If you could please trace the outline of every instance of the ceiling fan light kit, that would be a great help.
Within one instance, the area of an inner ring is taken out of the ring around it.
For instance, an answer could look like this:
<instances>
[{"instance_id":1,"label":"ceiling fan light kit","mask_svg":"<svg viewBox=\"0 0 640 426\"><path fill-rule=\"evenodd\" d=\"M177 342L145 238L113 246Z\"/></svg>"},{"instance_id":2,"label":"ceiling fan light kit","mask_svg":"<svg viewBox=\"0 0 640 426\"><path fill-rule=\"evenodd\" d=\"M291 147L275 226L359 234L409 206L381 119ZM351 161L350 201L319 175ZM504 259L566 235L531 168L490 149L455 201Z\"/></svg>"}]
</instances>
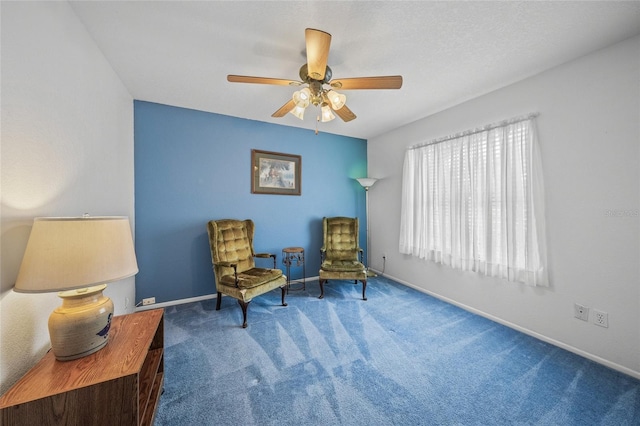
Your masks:
<instances>
[{"instance_id":1,"label":"ceiling fan light kit","mask_svg":"<svg viewBox=\"0 0 640 426\"><path fill-rule=\"evenodd\" d=\"M304 117L305 107L303 107L296 105L293 109L288 112L295 116L301 120L304 120Z\"/></svg>"},{"instance_id":2,"label":"ceiling fan light kit","mask_svg":"<svg viewBox=\"0 0 640 426\"><path fill-rule=\"evenodd\" d=\"M305 108L309 105L311 97L311 93L309 89L310 88L304 88L304 89L294 92L293 97L293 99L297 107Z\"/></svg>"},{"instance_id":3,"label":"ceiling fan light kit","mask_svg":"<svg viewBox=\"0 0 640 426\"><path fill-rule=\"evenodd\" d=\"M335 119L334 111L345 123L357 117L346 105L346 96L332 89L348 90L371 89L400 89L402 85L402 75L392 76L362 77L332 80L332 70L327 64L331 40L331 34L320 30L307 28L305 34L307 61L299 70L300 81L273 78L231 75L226 76L229 82L295 86L307 85L308 86L294 92L290 100L272 114L272 117L282 117L290 113L303 121L306 108L311 104L321 109L316 121L326 122ZM325 83L330 88L324 88Z\"/></svg>"},{"instance_id":4,"label":"ceiling fan light kit","mask_svg":"<svg viewBox=\"0 0 640 426\"><path fill-rule=\"evenodd\" d=\"M339 110L340 109L345 105L346 101L346 96L337 92L333 90L329 90L327 93L327 97L330 101L333 109L335 110Z\"/></svg>"},{"instance_id":5,"label":"ceiling fan light kit","mask_svg":"<svg viewBox=\"0 0 640 426\"><path fill-rule=\"evenodd\" d=\"M328 104L324 103L322 107L321 108L321 121L323 122L327 122L332 120L335 119L335 115L332 113L331 109Z\"/></svg>"}]
</instances>

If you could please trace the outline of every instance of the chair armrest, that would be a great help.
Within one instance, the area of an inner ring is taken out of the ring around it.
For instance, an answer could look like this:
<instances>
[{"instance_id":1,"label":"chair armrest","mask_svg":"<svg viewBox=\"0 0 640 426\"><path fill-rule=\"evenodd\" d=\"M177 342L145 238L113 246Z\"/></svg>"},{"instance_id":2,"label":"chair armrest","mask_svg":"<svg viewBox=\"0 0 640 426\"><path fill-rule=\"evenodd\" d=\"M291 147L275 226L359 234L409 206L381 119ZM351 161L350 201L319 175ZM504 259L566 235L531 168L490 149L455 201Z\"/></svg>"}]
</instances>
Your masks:
<instances>
[{"instance_id":1,"label":"chair armrest","mask_svg":"<svg viewBox=\"0 0 640 426\"><path fill-rule=\"evenodd\" d=\"M217 266L230 267L231 267L235 269L237 266L237 264L232 262L224 261L219 261L221 262L217 262L213 265Z\"/></svg>"},{"instance_id":2,"label":"chair armrest","mask_svg":"<svg viewBox=\"0 0 640 426\"><path fill-rule=\"evenodd\" d=\"M274 263L273 269L277 268L276 267L276 256L275 254L267 253L256 253L255 252L254 257L261 258L273 258L273 265Z\"/></svg>"},{"instance_id":3,"label":"chair armrest","mask_svg":"<svg viewBox=\"0 0 640 426\"><path fill-rule=\"evenodd\" d=\"M225 261L222 261L214 263L214 266L230 267L233 268L234 272L235 282L236 287L238 287L239 282L237 274L237 264L232 262Z\"/></svg>"}]
</instances>

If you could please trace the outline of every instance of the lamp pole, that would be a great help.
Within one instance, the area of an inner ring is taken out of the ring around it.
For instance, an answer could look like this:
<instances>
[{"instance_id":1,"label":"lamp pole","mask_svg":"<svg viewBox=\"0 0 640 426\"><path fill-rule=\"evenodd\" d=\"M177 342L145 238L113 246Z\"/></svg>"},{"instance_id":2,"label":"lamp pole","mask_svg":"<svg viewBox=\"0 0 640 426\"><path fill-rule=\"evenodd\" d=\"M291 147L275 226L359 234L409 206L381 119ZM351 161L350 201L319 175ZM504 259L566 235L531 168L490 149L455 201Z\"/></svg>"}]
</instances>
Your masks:
<instances>
[{"instance_id":1,"label":"lamp pole","mask_svg":"<svg viewBox=\"0 0 640 426\"><path fill-rule=\"evenodd\" d=\"M376 276L376 274L370 270L369 263L370 265L370 246L369 223L369 194L368 196L369 188L379 179L373 178L358 178L357 180L360 184L365 190L366 204L366 235L367 257L367 276Z\"/></svg>"}]
</instances>

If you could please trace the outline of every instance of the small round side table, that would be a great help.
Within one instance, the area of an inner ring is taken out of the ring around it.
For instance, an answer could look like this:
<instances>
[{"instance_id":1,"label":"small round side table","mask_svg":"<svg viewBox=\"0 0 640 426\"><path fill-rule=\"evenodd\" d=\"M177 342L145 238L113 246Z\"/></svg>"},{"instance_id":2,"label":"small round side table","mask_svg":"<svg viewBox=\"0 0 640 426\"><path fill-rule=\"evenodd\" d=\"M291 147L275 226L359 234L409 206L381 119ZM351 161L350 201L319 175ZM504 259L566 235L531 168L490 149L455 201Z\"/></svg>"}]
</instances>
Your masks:
<instances>
[{"instance_id":1,"label":"small round side table","mask_svg":"<svg viewBox=\"0 0 640 426\"><path fill-rule=\"evenodd\" d=\"M293 291L302 290L306 290L306 275L304 253L304 248L300 247L287 247L282 250L282 260L283 264L286 268L287 282L287 294L289 290ZM294 288L291 287L291 281L290 270L292 266L298 267L302 266L303 270L303 274L302 281L301 286Z\"/></svg>"}]
</instances>

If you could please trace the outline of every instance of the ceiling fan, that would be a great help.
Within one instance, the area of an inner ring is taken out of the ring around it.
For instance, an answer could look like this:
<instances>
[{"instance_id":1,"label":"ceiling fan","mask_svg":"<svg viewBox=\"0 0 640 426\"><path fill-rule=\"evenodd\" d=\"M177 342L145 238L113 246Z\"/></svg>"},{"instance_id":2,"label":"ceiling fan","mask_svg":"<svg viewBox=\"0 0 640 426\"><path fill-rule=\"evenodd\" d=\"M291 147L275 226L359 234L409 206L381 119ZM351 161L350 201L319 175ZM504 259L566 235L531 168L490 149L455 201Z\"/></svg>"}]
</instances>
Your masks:
<instances>
[{"instance_id":1,"label":"ceiling fan","mask_svg":"<svg viewBox=\"0 0 640 426\"><path fill-rule=\"evenodd\" d=\"M307 86L293 93L292 99L271 115L273 117L283 117L289 112L302 120L306 108L311 104L321 108L321 113L317 120L325 122L334 119L333 110L345 123L357 117L346 105L346 96L333 89L348 90L371 89L400 89L403 81L400 75L386 76L347 78L332 80L332 70L327 64L331 39L331 34L320 30L307 28L305 34L307 63L300 68L299 74L301 81L273 78L232 75L227 76L228 82L294 86Z\"/></svg>"}]
</instances>

